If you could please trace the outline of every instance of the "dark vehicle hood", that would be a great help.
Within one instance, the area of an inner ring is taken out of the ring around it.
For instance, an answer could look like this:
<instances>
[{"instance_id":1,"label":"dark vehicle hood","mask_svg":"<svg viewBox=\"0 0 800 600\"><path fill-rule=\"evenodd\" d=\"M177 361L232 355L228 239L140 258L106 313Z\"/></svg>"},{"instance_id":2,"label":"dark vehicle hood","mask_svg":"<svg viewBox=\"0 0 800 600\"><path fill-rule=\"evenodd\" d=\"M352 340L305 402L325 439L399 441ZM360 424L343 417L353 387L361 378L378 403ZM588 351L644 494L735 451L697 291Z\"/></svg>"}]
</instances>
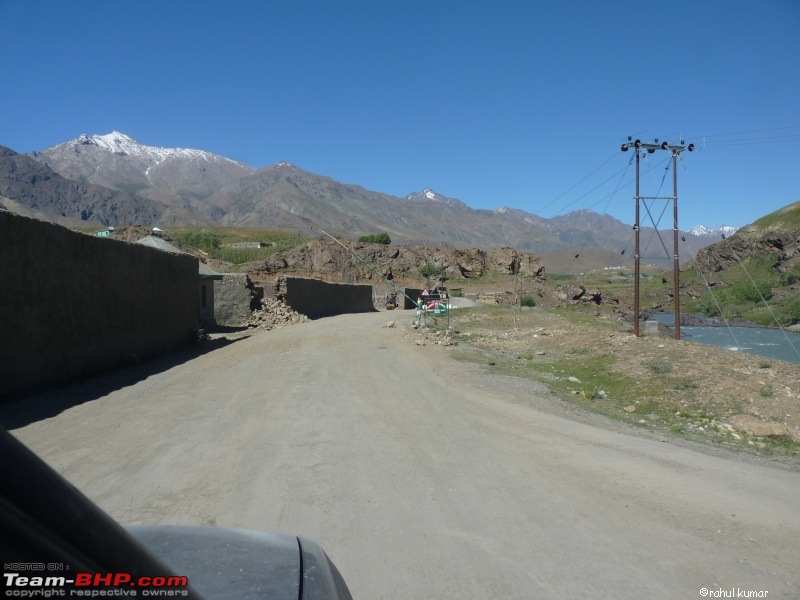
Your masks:
<instances>
[{"instance_id":1,"label":"dark vehicle hood","mask_svg":"<svg viewBox=\"0 0 800 600\"><path fill-rule=\"evenodd\" d=\"M313 541L288 535L254 531L209 527L166 526L126 526L127 530L153 555L179 575L187 577L192 588L207 600L224 599L260 599L293 600L311 598L322 600L350 600L351 596L338 571L322 549Z\"/></svg>"}]
</instances>

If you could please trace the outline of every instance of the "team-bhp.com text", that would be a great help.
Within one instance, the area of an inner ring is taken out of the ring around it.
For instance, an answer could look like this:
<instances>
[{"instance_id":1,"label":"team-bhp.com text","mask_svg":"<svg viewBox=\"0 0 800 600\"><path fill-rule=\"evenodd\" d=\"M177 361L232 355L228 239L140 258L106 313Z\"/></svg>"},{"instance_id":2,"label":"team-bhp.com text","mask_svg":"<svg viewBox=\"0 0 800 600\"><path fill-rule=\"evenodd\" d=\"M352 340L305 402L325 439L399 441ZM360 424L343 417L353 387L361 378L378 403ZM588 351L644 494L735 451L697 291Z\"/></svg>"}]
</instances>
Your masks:
<instances>
[{"instance_id":1,"label":"team-bhp.com text","mask_svg":"<svg viewBox=\"0 0 800 600\"><path fill-rule=\"evenodd\" d=\"M189 594L186 589L189 580L184 576L143 576L135 577L131 574L123 572L101 573L93 573L79 572L69 579L63 576L29 576L16 573L4 573L3 577L6 589L6 596L21 597L83 596L184 596Z\"/></svg>"}]
</instances>

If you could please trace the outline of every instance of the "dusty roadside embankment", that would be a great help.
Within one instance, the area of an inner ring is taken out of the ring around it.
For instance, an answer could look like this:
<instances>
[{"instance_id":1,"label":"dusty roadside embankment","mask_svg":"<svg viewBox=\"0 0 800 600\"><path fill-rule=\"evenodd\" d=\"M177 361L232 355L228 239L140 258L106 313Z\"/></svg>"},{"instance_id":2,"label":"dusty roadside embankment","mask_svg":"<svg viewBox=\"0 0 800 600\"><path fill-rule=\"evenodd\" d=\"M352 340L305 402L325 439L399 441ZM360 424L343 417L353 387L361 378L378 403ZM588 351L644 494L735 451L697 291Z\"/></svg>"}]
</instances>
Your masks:
<instances>
[{"instance_id":1,"label":"dusty roadside embankment","mask_svg":"<svg viewBox=\"0 0 800 600\"><path fill-rule=\"evenodd\" d=\"M477 309L452 311L451 324L456 333L450 338L461 345L453 353L464 360L482 363L491 371L530 378L547 383L552 390L571 403L624 420L638 426L735 448L743 447L766 454L800 457L800 367L791 363L660 336L635 338L626 324L576 311L551 311L535 308L516 310L493 306L485 306Z\"/></svg>"}]
</instances>

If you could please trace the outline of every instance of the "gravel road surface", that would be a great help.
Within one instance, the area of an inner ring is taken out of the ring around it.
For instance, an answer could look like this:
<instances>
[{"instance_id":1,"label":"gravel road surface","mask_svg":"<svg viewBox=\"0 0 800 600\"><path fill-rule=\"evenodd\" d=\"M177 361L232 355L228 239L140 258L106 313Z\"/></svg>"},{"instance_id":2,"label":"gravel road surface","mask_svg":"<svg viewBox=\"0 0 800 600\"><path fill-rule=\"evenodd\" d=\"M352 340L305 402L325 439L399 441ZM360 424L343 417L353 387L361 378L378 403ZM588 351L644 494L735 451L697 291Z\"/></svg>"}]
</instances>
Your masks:
<instances>
[{"instance_id":1,"label":"gravel road surface","mask_svg":"<svg viewBox=\"0 0 800 600\"><path fill-rule=\"evenodd\" d=\"M444 347L415 345L407 331L382 327L388 317L411 321L411 311L334 317L260 334L196 356L167 360L107 375L1 407L0 419L15 435L120 522L216 525L303 535L318 541L338 565L356 599L507 598L677 599L701 597L701 589L768 591L768 598L800 598L800 473L710 453L553 414L545 391L533 382L486 376L477 365L453 361Z\"/></svg>"}]
</instances>

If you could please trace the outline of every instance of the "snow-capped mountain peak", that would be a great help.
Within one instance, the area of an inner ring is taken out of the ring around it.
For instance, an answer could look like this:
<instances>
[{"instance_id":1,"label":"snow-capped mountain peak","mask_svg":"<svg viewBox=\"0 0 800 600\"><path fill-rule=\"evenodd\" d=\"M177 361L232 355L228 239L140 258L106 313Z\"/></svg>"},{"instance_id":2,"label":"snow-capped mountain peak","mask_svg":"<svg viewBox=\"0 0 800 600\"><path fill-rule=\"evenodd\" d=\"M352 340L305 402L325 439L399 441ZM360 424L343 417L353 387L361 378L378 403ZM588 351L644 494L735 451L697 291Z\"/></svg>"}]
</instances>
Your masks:
<instances>
[{"instance_id":1,"label":"snow-capped mountain peak","mask_svg":"<svg viewBox=\"0 0 800 600\"><path fill-rule=\"evenodd\" d=\"M739 228L737 227L723 225L715 229L710 229L702 225L699 225L690 230L689 233L695 236L729 236L737 232Z\"/></svg>"},{"instance_id":2,"label":"snow-capped mountain peak","mask_svg":"<svg viewBox=\"0 0 800 600\"><path fill-rule=\"evenodd\" d=\"M85 134L41 151L34 156L36 160L46 165L63 177L125 191L136 190L136 194L182 209L189 203L209 197L224 187L254 172L253 167L205 151L179 148L169 148L150 146L140 143L128 135L115 130L105 135Z\"/></svg>"},{"instance_id":3,"label":"snow-capped mountain peak","mask_svg":"<svg viewBox=\"0 0 800 600\"><path fill-rule=\"evenodd\" d=\"M119 151L131 151L136 152L140 144L128 136L115 130L110 133L105 135L92 135L91 137L86 134L82 134L78 139L82 144L92 144L112 152Z\"/></svg>"},{"instance_id":4,"label":"snow-capped mountain peak","mask_svg":"<svg viewBox=\"0 0 800 600\"><path fill-rule=\"evenodd\" d=\"M468 206L460 200L446 197L428 188L426 188L419 192L413 193L406 196L406 199L412 201L426 201L440 203L455 208L468 208Z\"/></svg>"},{"instance_id":5,"label":"snow-capped mountain peak","mask_svg":"<svg viewBox=\"0 0 800 600\"><path fill-rule=\"evenodd\" d=\"M115 130L108 134L102 135L95 134L89 135L83 133L78 138L64 143L79 146L95 146L110 153L123 156L130 156L143 159L154 164L157 164L169 158L175 158L213 162L224 161L232 163L236 162L224 157L200 150L181 148L169 148L150 146L142 144L125 134Z\"/></svg>"}]
</instances>

